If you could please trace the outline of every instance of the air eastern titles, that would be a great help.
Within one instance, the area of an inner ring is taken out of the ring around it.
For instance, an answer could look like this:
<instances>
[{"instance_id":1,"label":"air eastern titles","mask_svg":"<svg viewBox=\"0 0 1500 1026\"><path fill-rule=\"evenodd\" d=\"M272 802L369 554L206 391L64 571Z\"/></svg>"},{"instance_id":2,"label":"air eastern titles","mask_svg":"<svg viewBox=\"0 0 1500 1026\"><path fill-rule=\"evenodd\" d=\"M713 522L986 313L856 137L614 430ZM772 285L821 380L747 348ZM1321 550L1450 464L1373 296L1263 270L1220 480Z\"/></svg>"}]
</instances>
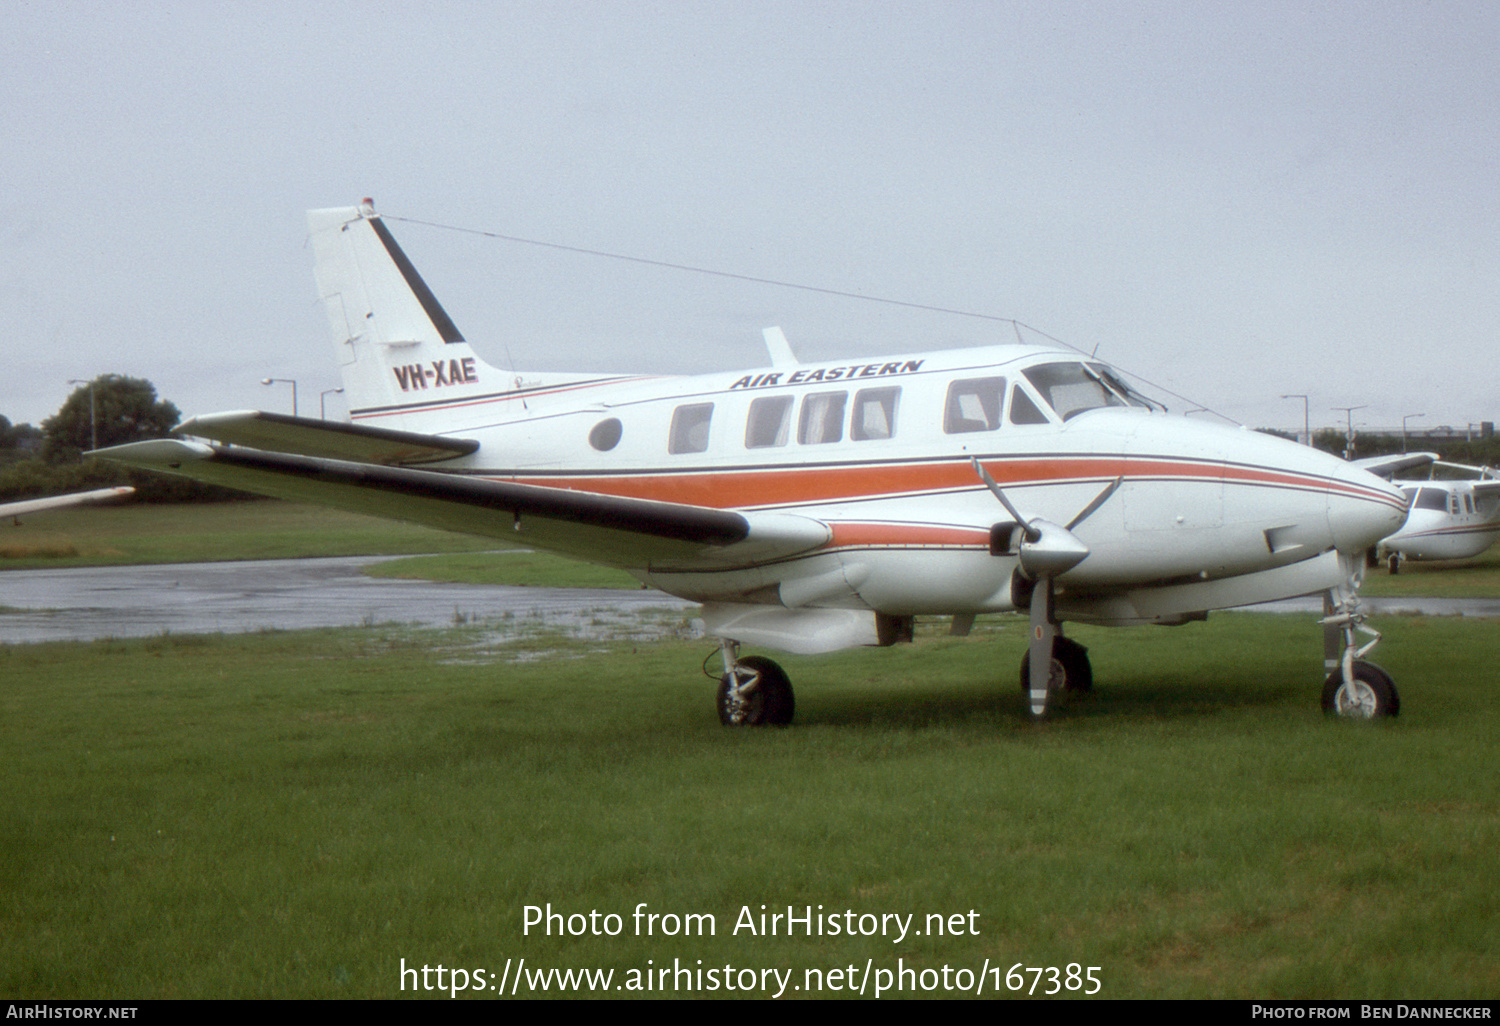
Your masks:
<instances>
[{"instance_id":1,"label":"air eastern titles","mask_svg":"<svg viewBox=\"0 0 1500 1026\"><path fill-rule=\"evenodd\" d=\"M730 386L730 390L771 387L778 385L794 385L918 373L924 360L918 359L894 362L857 365L826 368L806 368L791 372L771 372L755 375L746 375Z\"/></svg>"},{"instance_id":2,"label":"air eastern titles","mask_svg":"<svg viewBox=\"0 0 1500 1026\"><path fill-rule=\"evenodd\" d=\"M979 936L979 912L929 913L919 918L917 913L831 911L819 906L741 906L727 934L739 937L798 937L881 936L899 944L910 936ZM718 936L720 918L714 913L655 912L643 901L628 915L594 911L566 913L554 910L550 902L544 906L528 905L523 907L523 935L562 936L617 936L628 931L635 936Z\"/></svg>"}]
</instances>

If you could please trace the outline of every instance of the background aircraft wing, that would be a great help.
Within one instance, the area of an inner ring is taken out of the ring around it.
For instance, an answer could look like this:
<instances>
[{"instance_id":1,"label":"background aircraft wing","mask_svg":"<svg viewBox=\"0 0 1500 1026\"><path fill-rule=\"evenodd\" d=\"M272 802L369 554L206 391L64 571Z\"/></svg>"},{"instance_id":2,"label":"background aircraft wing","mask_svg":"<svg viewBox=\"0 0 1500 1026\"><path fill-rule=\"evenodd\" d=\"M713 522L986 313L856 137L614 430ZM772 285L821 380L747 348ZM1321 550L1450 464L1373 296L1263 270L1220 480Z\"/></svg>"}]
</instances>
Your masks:
<instances>
[{"instance_id":1,"label":"background aircraft wing","mask_svg":"<svg viewBox=\"0 0 1500 1026\"><path fill-rule=\"evenodd\" d=\"M399 431L256 411L236 411L193 418L176 428L175 433L264 450L316 457L391 465L408 465L428 463L470 454L478 449L479 442L472 440Z\"/></svg>"},{"instance_id":2,"label":"background aircraft wing","mask_svg":"<svg viewBox=\"0 0 1500 1026\"><path fill-rule=\"evenodd\" d=\"M1439 454L1422 451L1421 453L1403 453L1364 458L1352 461L1354 465L1380 477L1390 479L1393 475L1415 467L1426 466L1439 460Z\"/></svg>"},{"instance_id":3,"label":"background aircraft wing","mask_svg":"<svg viewBox=\"0 0 1500 1026\"><path fill-rule=\"evenodd\" d=\"M484 478L478 476L315 457L234 446L224 447L191 440L159 439L103 449L92 454L116 462L260 494L495 538L510 543L551 550L593 562L628 567L707 569L747 565L809 551L828 543L832 533L823 522L790 514L735 511L612 496Z\"/></svg>"},{"instance_id":4,"label":"background aircraft wing","mask_svg":"<svg viewBox=\"0 0 1500 1026\"><path fill-rule=\"evenodd\" d=\"M134 487L122 486L82 492L0 504L0 516L13 517L54 509L89 503L102 502L125 497L134 493Z\"/></svg>"}]
</instances>

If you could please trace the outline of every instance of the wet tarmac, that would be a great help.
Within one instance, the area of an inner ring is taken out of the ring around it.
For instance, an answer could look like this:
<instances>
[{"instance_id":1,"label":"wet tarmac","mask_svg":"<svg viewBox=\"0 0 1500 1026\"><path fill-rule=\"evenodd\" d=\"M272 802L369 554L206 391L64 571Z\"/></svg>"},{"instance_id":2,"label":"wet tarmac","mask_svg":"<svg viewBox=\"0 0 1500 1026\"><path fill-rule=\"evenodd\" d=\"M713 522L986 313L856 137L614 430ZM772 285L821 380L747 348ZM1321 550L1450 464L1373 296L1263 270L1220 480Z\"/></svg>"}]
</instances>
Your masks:
<instances>
[{"instance_id":1,"label":"wet tarmac","mask_svg":"<svg viewBox=\"0 0 1500 1026\"><path fill-rule=\"evenodd\" d=\"M405 624L428 627L519 623L575 631L637 621L649 611L675 614L675 624L697 607L656 591L530 588L453 584L374 578L362 572L378 558L339 558L12 571L0 573L0 644L188 634Z\"/></svg>"},{"instance_id":2,"label":"wet tarmac","mask_svg":"<svg viewBox=\"0 0 1500 1026\"><path fill-rule=\"evenodd\" d=\"M343 558L64 569L0 572L0 644L145 636L397 624L430 627L502 625L560 629L569 633L620 636L639 623L641 635L680 633L696 606L656 591L529 588L436 583L368 577L363 570L379 558ZM1412 613L1500 618L1500 600L1368 598L1364 606L1373 616ZM1255 611L1321 614L1321 599L1311 597L1247 607Z\"/></svg>"}]
</instances>

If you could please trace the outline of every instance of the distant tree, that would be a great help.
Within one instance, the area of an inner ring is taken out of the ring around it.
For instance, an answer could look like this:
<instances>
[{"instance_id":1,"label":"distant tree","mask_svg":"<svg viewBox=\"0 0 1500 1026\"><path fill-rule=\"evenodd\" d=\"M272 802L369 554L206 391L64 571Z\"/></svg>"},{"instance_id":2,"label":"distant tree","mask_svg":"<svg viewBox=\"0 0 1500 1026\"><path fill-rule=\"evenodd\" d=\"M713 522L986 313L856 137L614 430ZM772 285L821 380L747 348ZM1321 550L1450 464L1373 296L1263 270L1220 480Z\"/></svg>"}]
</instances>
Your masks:
<instances>
[{"instance_id":1,"label":"distant tree","mask_svg":"<svg viewBox=\"0 0 1500 1026\"><path fill-rule=\"evenodd\" d=\"M43 422L42 458L51 464L75 461L87 450L147 439L165 437L180 420L180 413L173 403L158 400L155 388L149 381L107 373L74 390L57 413Z\"/></svg>"},{"instance_id":2,"label":"distant tree","mask_svg":"<svg viewBox=\"0 0 1500 1026\"><path fill-rule=\"evenodd\" d=\"M1295 432L1290 432L1278 429L1262 427L1255 429L1256 431L1295 442L1300 441L1300 436Z\"/></svg>"},{"instance_id":3,"label":"distant tree","mask_svg":"<svg viewBox=\"0 0 1500 1026\"><path fill-rule=\"evenodd\" d=\"M40 446L42 434L39 429L29 424L13 425L5 416L0 416L0 464L7 464L34 455Z\"/></svg>"}]
</instances>

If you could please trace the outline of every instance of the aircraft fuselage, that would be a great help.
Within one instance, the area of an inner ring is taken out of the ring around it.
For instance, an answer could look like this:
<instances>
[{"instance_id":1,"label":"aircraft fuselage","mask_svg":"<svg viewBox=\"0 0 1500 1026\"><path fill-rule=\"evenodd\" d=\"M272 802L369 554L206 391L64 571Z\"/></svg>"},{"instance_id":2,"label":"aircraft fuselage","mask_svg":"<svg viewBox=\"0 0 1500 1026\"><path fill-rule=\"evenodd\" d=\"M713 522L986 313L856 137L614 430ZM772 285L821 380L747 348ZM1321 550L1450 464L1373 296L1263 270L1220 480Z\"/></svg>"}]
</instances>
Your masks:
<instances>
[{"instance_id":1,"label":"aircraft fuselage","mask_svg":"<svg viewBox=\"0 0 1500 1026\"><path fill-rule=\"evenodd\" d=\"M1075 531L1091 554L1057 580L1061 594L1085 595L1153 585L1220 580L1298 563L1332 549L1354 551L1373 544L1401 524L1404 500L1391 486L1330 456L1268 435L1171 416L1133 403L1088 373L1106 367L1071 354L1025 346L1003 346L688 377L549 376L515 380L498 393L461 359L415 403L352 412L355 423L472 437L481 443L474 455L445 463L442 469L492 479L706 507L798 514L828 524L832 536L815 551L748 566L719 567L713 558L624 566L652 586L699 601L744 599L793 605L869 609L895 615L1010 610L1014 559L990 555L988 524L1007 519L970 464L976 457L1026 514L1065 524L1117 477L1120 489Z\"/></svg>"}]
</instances>

